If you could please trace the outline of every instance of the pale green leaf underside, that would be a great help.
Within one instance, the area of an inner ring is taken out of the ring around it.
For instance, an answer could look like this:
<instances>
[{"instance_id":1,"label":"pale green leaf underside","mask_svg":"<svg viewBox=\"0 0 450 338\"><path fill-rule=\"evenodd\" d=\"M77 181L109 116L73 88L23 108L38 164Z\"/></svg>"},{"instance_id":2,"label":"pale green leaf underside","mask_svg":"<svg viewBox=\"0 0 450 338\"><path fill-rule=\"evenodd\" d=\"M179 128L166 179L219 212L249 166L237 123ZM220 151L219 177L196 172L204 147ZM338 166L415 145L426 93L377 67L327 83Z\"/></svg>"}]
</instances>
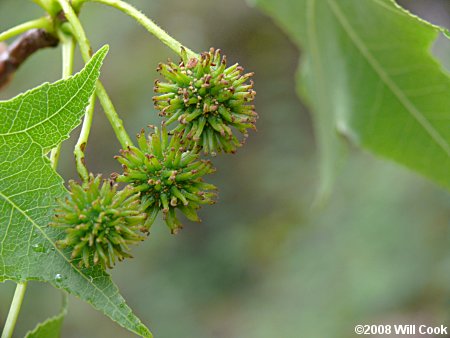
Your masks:
<instances>
[{"instance_id":1,"label":"pale green leaf underside","mask_svg":"<svg viewBox=\"0 0 450 338\"><path fill-rule=\"evenodd\" d=\"M323 171L326 182L332 182L332 168L338 159L342 147L337 131L343 133L353 141L377 154L393 160L427 176L445 187L450 189L450 78L430 53L430 48L441 29L411 15L391 0L257 0L258 4L279 23L302 49L302 87L314 111L316 128L323 156L322 160L328 165Z\"/></svg>"},{"instance_id":2,"label":"pale green leaf underside","mask_svg":"<svg viewBox=\"0 0 450 338\"><path fill-rule=\"evenodd\" d=\"M0 281L9 280L18 281L35 280L50 282L54 286L67 291L86 301L129 330L146 337L152 336L147 328L134 316L108 275L101 268L81 269L70 263L69 254L60 250L54 243L64 234L48 225L52 218L56 200L67 193L61 178L51 167L49 161L43 154L63 141L80 122L99 75L100 68L108 49L104 47L93 58L80 73L66 80L62 80L52 84L45 84L8 101L0 102L0 198Z\"/></svg>"},{"instance_id":3,"label":"pale green leaf underside","mask_svg":"<svg viewBox=\"0 0 450 338\"><path fill-rule=\"evenodd\" d=\"M61 330L64 319L67 314L68 299L67 294L64 294L63 304L60 312L56 315L48 319L43 322L38 324L34 329L26 334L25 338L61 338Z\"/></svg>"}]
</instances>

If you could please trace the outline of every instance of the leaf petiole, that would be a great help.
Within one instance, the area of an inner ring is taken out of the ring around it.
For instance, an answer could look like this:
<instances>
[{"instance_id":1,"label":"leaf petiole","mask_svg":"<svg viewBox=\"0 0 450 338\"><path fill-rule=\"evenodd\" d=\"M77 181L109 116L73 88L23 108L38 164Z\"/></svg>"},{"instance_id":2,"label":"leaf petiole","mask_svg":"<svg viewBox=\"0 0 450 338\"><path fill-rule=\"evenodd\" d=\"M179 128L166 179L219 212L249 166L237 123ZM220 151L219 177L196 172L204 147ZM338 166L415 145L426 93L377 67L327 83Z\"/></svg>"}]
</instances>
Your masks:
<instances>
[{"instance_id":1,"label":"leaf petiole","mask_svg":"<svg viewBox=\"0 0 450 338\"><path fill-rule=\"evenodd\" d=\"M85 164L85 158L84 151L89 138L90 130L92 126L93 116L95 108L95 102L97 97L95 91L91 97L84 118L81 131L77 142L74 150L74 154L76 161L76 165L77 171L81 178L83 182L87 182L89 179L89 173L87 168Z\"/></svg>"},{"instance_id":2,"label":"leaf petiole","mask_svg":"<svg viewBox=\"0 0 450 338\"><path fill-rule=\"evenodd\" d=\"M27 282L17 284L13 299L10 308L8 315L1 338L11 338L14 330L21 307L27 286Z\"/></svg>"}]
</instances>

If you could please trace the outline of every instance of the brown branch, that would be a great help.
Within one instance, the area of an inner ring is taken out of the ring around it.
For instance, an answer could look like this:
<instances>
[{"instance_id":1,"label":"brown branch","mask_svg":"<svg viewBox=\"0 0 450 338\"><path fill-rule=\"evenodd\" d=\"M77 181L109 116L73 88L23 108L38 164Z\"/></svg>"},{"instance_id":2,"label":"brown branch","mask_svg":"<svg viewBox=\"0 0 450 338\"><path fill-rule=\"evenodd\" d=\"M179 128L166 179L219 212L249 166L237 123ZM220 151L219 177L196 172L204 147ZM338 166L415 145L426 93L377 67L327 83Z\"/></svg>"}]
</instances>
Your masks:
<instances>
[{"instance_id":1,"label":"brown branch","mask_svg":"<svg viewBox=\"0 0 450 338\"><path fill-rule=\"evenodd\" d=\"M22 35L8 47L0 46L0 89L4 87L11 80L12 76L25 60L38 50L49 47L55 47L59 44L59 39L42 29L32 29Z\"/></svg>"}]
</instances>

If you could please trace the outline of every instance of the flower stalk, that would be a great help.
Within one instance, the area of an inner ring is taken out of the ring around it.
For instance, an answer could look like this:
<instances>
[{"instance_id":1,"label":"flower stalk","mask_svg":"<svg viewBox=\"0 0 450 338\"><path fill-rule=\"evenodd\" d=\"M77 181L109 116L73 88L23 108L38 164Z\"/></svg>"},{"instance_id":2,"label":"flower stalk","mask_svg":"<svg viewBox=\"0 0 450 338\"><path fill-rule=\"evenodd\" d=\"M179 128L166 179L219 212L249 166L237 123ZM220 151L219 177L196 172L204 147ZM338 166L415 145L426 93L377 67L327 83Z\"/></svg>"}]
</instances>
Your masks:
<instances>
[{"instance_id":1,"label":"flower stalk","mask_svg":"<svg viewBox=\"0 0 450 338\"><path fill-rule=\"evenodd\" d=\"M87 1L101 3L117 9L128 15L133 18L149 32L159 39L162 42L180 56L182 56L182 50L185 50L188 57L191 58L197 58L200 56L188 48L175 39L166 32L154 22L150 19L144 14L131 5L126 2L119 0L89 0Z\"/></svg>"}]
</instances>

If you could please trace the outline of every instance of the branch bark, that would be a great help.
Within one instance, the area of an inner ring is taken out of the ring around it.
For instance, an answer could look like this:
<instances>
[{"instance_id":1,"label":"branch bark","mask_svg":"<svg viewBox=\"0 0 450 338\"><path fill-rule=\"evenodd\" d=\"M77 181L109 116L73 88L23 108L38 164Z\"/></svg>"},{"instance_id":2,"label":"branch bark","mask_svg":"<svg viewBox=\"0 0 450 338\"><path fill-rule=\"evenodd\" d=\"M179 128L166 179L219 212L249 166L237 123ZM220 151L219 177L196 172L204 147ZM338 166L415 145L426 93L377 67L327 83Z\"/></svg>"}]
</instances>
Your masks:
<instances>
[{"instance_id":1,"label":"branch bark","mask_svg":"<svg viewBox=\"0 0 450 338\"><path fill-rule=\"evenodd\" d=\"M23 34L9 46L0 46L0 90L9 83L17 69L34 53L41 49L51 47L55 47L59 44L59 39L51 34L42 29L32 29Z\"/></svg>"}]
</instances>

